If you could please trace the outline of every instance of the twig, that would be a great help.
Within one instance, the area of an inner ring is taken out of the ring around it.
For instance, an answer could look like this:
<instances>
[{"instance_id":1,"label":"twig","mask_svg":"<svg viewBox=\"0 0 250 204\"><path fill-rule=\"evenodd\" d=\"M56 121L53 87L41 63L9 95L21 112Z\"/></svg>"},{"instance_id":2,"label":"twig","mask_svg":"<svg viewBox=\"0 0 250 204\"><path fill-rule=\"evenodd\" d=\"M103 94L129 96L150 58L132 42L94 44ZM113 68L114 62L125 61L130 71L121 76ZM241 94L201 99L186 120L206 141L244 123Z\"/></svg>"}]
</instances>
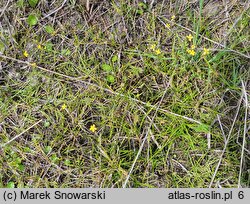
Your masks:
<instances>
[{"instance_id":1,"label":"twig","mask_svg":"<svg viewBox=\"0 0 250 204\"><path fill-rule=\"evenodd\" d=\"M157 108L157 106L149 104L143 101L133 98L106 88L101 87L96 84L89 82L83 81L78 78L77 78L59 73L51 70L49 70L40 66L36 66L36 68L40 69L40 70L54 74L61 77L66 78L72 81L83 83L83 84L91 86L107 92L111 94L120 96L136 102L145 105L154 109L158 109L160 111L170 115L184 119L194 123L201 124L203 123L199 121L186 116L180 115L170 111L161 108ZM32 66L32 63L25 61L13 58L14 57L11 57L0 54L0 57L14 61L18 62L19 63L26 64L30 66Z\"/></svg>"},{"instance_id":2,"label":"twig","mask_svg":"<svg viewBox=\"0 0 250 204\"><path fill-rule=\"evenodd\" d=\"M161 146L156 140L151 130L150 133L150 134L153 141L157 146L160 150ZM145 115L150 122L153 120L148 116L148 115L142 108L142 107L138 105L138 109ZM155 128L159 133L160 131L156 124L153 122L153 124Z\"/></svg>"},{"instance_id":3,"label":"twig","mask_svg":"<svg viewBox=\"0 0 250 204\"><path fill-rule=\"evenodd\" d=\"M19 134L14 137L10 140L4 144L0 146L0 147L4 147L10 143L15 140L19 137L21 136L26 132L35 126L39 124L42 120L43 119L40 120L25 130Z\"/></svg>"},{"instance_id":4,"label":"twig","mask_svg":"<svg viewBox=\"0 0 250 204\"><path fill-rule=\"evenodd\" d=\"M0 15L0 19L1 18L5 11L8 6L8 5L10 1L11 0L8 0Z\"/></svg>"},{"instance_id":5,"label":"twig","mask_svg":"<svg viewBox=\"0 0 250 204\"><path fill-rule=\"evenodd\" d=\"M207 135L207 143L208 149L211 149L211 132L208 132Z\"/></svg>"},{"instance_id":6,"label":"twig","mask_svg":"<svg viewBox=\"0 0 250 204\"><path fill-rule=\"evenodd\" d=\"M173 159L171 160L173 161L177 164L189 175L190 175L190 173L182 164L177 161Z\"/></svg>"},{"instance_id":7,"label":"twig","mask_svg":"<svg viewBox=\"0 0 250 204\"><path fill-rule=\"evenodd\" d=\"M224 140L224 142L226 142L226 138L223 127L220 120L220 116L218 114L217 117L220 127Z\"/></svg>"},{"instance_id":8,"label":"twig","mask_svg":"<svg viewBox=\"0 0 250 204\"><path fill-rule=\"evenodd\" d=\"M57 12L61 9L62 9L65 4L67 1L68 0L64 0L61 6L56 9L48 14L41 19L43 20L48 17Z\"/></svg>"},{"instance_id":9,"label":"twig","mask_svg":"<svg viewBox=\"0 0 250 204\"><path fill-rule=\"evenodd\" d=\"M151 10L154 4L154 0L151 0L151 2L149 8Z\"/></svg>"},{"instance_id":10,"label":"twig","mask_svg":"<svg viewBox=\"0 0 250 204\"><path fill-rule=\"evenodd\" d=\"M145 136L141 145L137 154L131 167L127 177L123 185L123 188L126 188L126 186L129 180L130 176L132 173L135 165L138 159L140 154L141 154L142 150L149 133L154 120L161 104L163 100L168 89L166 88L161 99L153 116L148 128Z\"/></svg>"},{"instance_id":11,"label":"twig","mask_svg":"<svg viewBox=\"0 0 250 204\"><path fill-rule=\"evenodd\" d=\"M240 132L240 128L238 131L237 140L238 141L236 141L239 146L242 147L243 147L241 143L239 142ZM245 148L244 147L244 151L248 154L250 155L250 150L249 150ZM245 131L248 132L248 129Z\"/></svg>"},{"instance_id":12,"label":"twig","mask_svg":"<svg viewBox=\"0 0 250 204\"><path fill-rule=\"evenodd\" d=\"M217 173L221 163L223 157L225 152L231 136L233 129L234 126L238 115L240 109L240 105L243 99L243 94L242 94L238 104L238 106L233 122L227 138L225 142L225 144L219 159L219 161L217 165L214 173L212 177L211 181L209 185L209 187L210 189L212 185Z\"/></svg>"},{"instance_id":13,"label":"twig","mask_svg":"<svg viewBox=\"0 0 250 204\"><path fill-rule=\"evenodd\" d=\"M242 91L244 95L245 101L245 110L244 127L243 136L242 149L241 153L240 168L238 182L238 188L242 187L240 186L241 182L241 176L243 164L244 150L246 140L247 124L248 108L248 99L244 83L245 82L241 81L242 85Z\"/></svg>"}]
</instances>

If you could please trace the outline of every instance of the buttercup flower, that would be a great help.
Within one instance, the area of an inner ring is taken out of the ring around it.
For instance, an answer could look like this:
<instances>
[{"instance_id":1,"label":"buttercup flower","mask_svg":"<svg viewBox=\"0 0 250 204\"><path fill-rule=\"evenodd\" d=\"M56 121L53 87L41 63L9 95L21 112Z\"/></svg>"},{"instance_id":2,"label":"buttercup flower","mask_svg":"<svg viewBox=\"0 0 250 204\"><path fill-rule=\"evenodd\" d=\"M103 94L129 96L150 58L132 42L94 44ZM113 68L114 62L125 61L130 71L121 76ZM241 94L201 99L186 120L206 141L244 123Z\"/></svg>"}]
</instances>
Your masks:
<instances>
[{"instance_id":1,"label":"buttercup flower","mask_svg":"<svg viewBox=\"0 0 250 204\"><path fill-rule=\"evenodd\" d=\"M210 53L209 50L210 49L204 48L203 51L203 55L208 55Z\"/></svg>"},{"instance_id":2,"label":"buttercup flower","mask_svg":"<svg viewBox=\"0 0 250 204\"><path fill-rule=\"evenodd\" d=\"M175 15L172 15L171 17L171 21L174 21L175 19Z\"/></svg>"},{"instance_id":3,"label":"buttercup flower","mask_svg":"<svg viewBox=\"0 0 250 204\"><path fill-rule=\"evenodd\" d=\"M27 51L25 50L23 54L25 56L23 57L28 57L29 55Z\"/></svg>"},{"instance_id":4,"label":"buttercup flower","mask_svg":"<svg viewBox=\"0 0 250 204\"><path fill-rule=\"evenodd\" d=\"M95 124L92 124L89 129L90 131L94 133L94 131L95 133L97 129L95 125Z\"/></svg>"},{"instance_id":5,"label":"buttercup flower","mask_svg":"<svg viewBox=\"0 0 250 204\"><path fill-rule=\"evenodd\" d=\"M42 48L41 44L38 44L37 47L40 51Z\"/></svg>"},{"instance_id":6,"label":"buttercup flower","mask_svg":"<svg viewBox=\"0 0 250 204\"><path fill-rule=\"evenodd\" d=\"M187 36L186 36L189 42L190 41L191 42L193 38L194 37L190 34Z\"/></svg>"},{"instance_id":7,"label":"buttercup flower","mask_svg":"<svg viewBox=\"0 0 250 204\"><path fill-rule=\"evenodd\" d=\"M170 24L167 23L165 26L166 26L166 28L170 29Z\"/></svg>"},{"instance_id":8,"label":"buttercup flower","mask_svg":"<svg viewBox=\"0 0 250 204\"><path fill-rule=\"evenodd\" d=\"M30 64L32 67L36 67L38 65L35 63L31 63Z\"/></svg>"},{"instance_id":9,"label":"buttercup flower","mask_svg":"<svg viewBox=\"0 0 250 204\"><path fill-rule=\"evenodd\" d=\"M187 53L191 55L191 56L195 56L196 52L192 49L187 49Z\"/></svg>"},{"instance_id":10,"label":"buttercup flower","mask_svg":"<svg viewBox=\"0 0 250 204\"><path fill-rule=\"evenodd\" d=\"M157 55L161 54L161 50L160 49L156 49L158 50L155 50L155 52Z\"/></svg>"},{"instance_id":11,"label":"buttercup flower","mask_svg":"<svg viewBox=\"0 0 250 204\"><path fill-rule=\"evenodd\" d=\"M63 104L61 107L62 110L65 110L67 108L66 104Z\"/></svg>"},{"instance_id":12,"label":"buttercup flower","mask_svg":"<svg viewBox=\"0 0 250 204\"><path fill-rule=\"evenodd\" d=\"M156 46L155 44L152 44L150 47L151 50L155 50Z\"/></svg>"}]
</instances>

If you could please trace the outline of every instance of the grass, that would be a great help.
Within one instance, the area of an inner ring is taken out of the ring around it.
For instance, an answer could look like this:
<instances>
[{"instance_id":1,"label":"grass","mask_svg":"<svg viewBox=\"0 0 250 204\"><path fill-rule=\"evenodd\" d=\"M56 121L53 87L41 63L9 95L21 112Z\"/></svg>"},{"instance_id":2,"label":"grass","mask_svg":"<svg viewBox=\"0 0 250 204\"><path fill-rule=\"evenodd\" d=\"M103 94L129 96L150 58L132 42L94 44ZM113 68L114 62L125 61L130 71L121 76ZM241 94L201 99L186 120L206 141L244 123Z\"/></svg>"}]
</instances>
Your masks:
<instances>
[{"instance_id":1,"label":"grass","mask_svg":"<svg viewBox=\"0 0 250 204\"><path fill-rule=\"evenodd\" d=\"M212 2L200 1L189 3L180 0L174 1L159 1L152 5L133 1L104 1L98 5L94 5L89 14L78 2L71 0L61 6L64 1L57 1L52 5L46 1L38 1L37 5L32 7L25 1L20 0L9 3L0 15L2 19L0 38L0 163L0 187L193 187L249 187L249 106L248 102L250 73L248 68L250 55L249 32L249 4L237 1L214 7ZM29 14L37 14L38 24L31 26L27 22ZM6 2L1 0L0 7L5 8ZM204 47L208 51L204 55Z\"/></svg>"}]
</instances>

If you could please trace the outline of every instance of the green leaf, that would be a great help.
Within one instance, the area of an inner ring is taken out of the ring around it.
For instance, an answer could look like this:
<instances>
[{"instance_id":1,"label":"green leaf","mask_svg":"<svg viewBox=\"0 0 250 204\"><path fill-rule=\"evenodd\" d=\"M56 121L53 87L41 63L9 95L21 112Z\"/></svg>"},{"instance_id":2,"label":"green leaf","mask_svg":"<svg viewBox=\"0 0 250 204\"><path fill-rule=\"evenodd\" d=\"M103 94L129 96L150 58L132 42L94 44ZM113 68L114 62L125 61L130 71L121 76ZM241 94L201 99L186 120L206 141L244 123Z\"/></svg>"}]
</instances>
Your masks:
<instances>
[{"instance_id":1,"label":"green leaf","mask_svg":"<svg viewBox=\"0 0 250 204\"><path fill-rule=\"evenodd\" d=\"M23 172L25 169L25 168L23 164L19 164L18 167L19 170Z\"/></svg>"},{"instance_id":2,"label":"green leaf","mask_svg":"<svg viewBox=\"0 0 250 204\"><path fill-rule=\"evenodd\" d=\"M46 146L44 150L45 154L47 154L51 152L52 151L52 147L50 146Z\"/></svg>"},{"instance_id":3,"label":"green leaf","mask_svg":"<svg viewBox=\"0 0 250 204\"><path fill-rule=\"evenodd\" d=\"M50 126L50 122L49 121L45 121L44 123L44 127L46 127L46 128Z\"/></svg>"},{"instance_id":4,"label":"green leaf","mask_svg":"<svg viewBox=\"0 0 250 204\"><path fill-rule=\"evenodd\" d=\"M144 12L148 10L148 8L147 4L146 4L142 2L141 2L137 5L139 5L139 7L136 11L138 15L142 15Z\"/></svg>"},{"instance_id":5,"label":"green leaf","mask_svg":"<svg viewBox=\"0 0 250 204\"><path fill-rule=\"evenodd\" d=\"M17 164L20 164L22 161L23 160L19 157L18 156L15 160L16 165Z\"/></svg>"},{"instance_id":6,"label":"green leaf","mask_svg":"<svg viewBox=\"0 0 250 204\"><path fill-rule=\"evenodd\" d=\"M54 163L55 163L60 159L54 154L50 156L50 160Z\"/></svg>"},{"instance_id":7,"label":"green leaf","mask_svg":"<svg viewBox=\"0 0 250 204\"><path fill-rule=\"evenodd\" d=\"M37 24L38 23L38 19L37 18L34 14L30 14L28 17L27 22L30 26L33 26Z\"/></svg>"},{"instance_id":8,"label":"green leaf","mask_svg":"<svg viewBox=\"0 0 250 204\"><path fill-rule=\"evenodd\" d=\"M137 12L138 15L141 15L145 12L141 9L138 9Z\"/></svg>"},{"instance_id":9,"label":"green leaf","mask_svg":"<svg viewBox=\"0 0 250 204\"><path fill-rule=\"evenodd\" d=\"M3 43L1 41L0 44L0 53L4 53L5 49L5 47Z\"/></svg>"},{"instance_id":10,"label":"green leaf","mask_svg":"<svg viewBox=\"0 0 250 204\"><path fill-rule=\"evenodd\" d=\"M213 58L209 60L209 63L215 62L219 62L222 57L226 54L226 51L220 51L219 53L218 51L218 55L217 53Z\"/></svg>"},{"instance_id":11,"label":"green leaf","mask_svg":"<svg viewBox=\"0 0 250 204\"><path fill-rule=\"evenodd\" d=\"M150 102L149 101L145 104L146 106L147 107L151 107L152 106Z\"/></svg>"},{"instance_id":12,"label":"green leaf","mask_svg":"<svg viewBox=\"0 0 250 204\"><path fill-rule=\"evenodd\" d=\"M17 3L17 7L22 8L24 7L24 0L19 0Z\"/></svg>"},{"instance_id":13,"label":"green leaf","mask_svg":"<svg viewBox=\"0 0 250 204\"><path fill-rule=\"evenodd\" d=\"M27 153L30 153L31 151L32 150L28 147L24 147L23 151Z\"/></svg>"},{"instance_id":14,"label":"green leaf","mask_svg":"<svg viewBox=\"0 0 250 204\"><path fill-rule=\"evenodd\" d=\"M67 49L62 49L61 52L61 54L67 56L71 54L71 51Z\"/></svg>"},{"instance_id":15,"label":"green leaf","mask_svg":"<svg viewBox=\"0 0 250 204\"><path fill-rule=\"evenodd\" d=\"M45 31L50 34L53 34L55 32L53 27L49 25L46 25L45 27Z\"/></svg>"},{"instance_id":16,"label":"green leaf","mask_svg":"<svg viewBox=\"0 0 250 204\"><path fill-rule=\"evenodd\" d=\"M11 182L8 182L7 187L8 188L15 188L15 183L13 181L9 181Z\"/></svg>"},{"instance_id":17,"label":"green leaf","mask_svg":"<svg viewBox=\"0 0 250 204\"><path fill-rule=\"evenodd\" d=\"M111 62L116 62L118 60L118 56L116 55L114 55L111 60L113 61Z\"/></svg>"},{"instance_id":18,"label":"green leaf","mask_svg":"<svg viewBox=\"0 0 250 204\"><path fill-rule=\"evenodd\" d=\"M111 66L107 64L103 64L102 67L103 70L108 72L112 71L112 67Z\"/></svg>"},{"instance_id":19,"label":"green leaf","mask_svg":"<svg viewBox=\"0 0 250 204\"><path fill-rule=\"evenodd\" d=\"M199 124L195 125L187 125L196 132L205 133L209 133L210 131L210 126L205 124Z\"/></svg>"},{"instance_id":20,"label":"green leaf","mask_svg":"<svg viewBox=\"0 0 250 204\"><path fill-rule=\"evenodd\" d=\"M49 42L47 44L46 42L45 49L46 51L51 52L53 49L53 43Z\"/></svg>"},{"instance_id":21,"label":"green leaf","mask_svg":"<svg viewBox=\"0 0 250 204\"><path fill-rule=\"evenodd\" d=\"M130 70L129 68L129 70L132 74L133 75L139 76L139 74L143 73L143 69L139 67L132 66Z\"/></svg>"},{"instance_id":22,"label":"green leaf","mask_svg":"<svg viewBox=\"0 0 250 204\"><path fill-rule=\"evenodd\" d=\"M71 164L70 160L66 159L64 162L64 163L66 166L70 166Z\"/></svg>"},{"instance_id":23,"label":"green leaf","mask_svg":"<svg viewBox=\"0 0 250 204\"><path fill-rule=\"evenodd\" d=\"M113 83L115 82L115 77L112 75L108 75L106 79L107 79L108 82Z\"/></svg>"},{"instance_id":24,"label":"green leaf","mask_svg":"<svg viewBox=\"0 0 250 204\"><path fill-rule=\"evenodd\" d=\"M143 3L145 2L141 2L137 5L140 5L138 6L144 9L147 9L147 4Z\"/></svg>"},{"instance_id":25,"label":"green leaf","mask_svg":"<svg viewBox=\"0 0 250 204\"><path fill-rule=\"evenodd\" d=\"M39 0L28 0L30 6L34 8L37 4Z\"/></svg>"}]
</instances>

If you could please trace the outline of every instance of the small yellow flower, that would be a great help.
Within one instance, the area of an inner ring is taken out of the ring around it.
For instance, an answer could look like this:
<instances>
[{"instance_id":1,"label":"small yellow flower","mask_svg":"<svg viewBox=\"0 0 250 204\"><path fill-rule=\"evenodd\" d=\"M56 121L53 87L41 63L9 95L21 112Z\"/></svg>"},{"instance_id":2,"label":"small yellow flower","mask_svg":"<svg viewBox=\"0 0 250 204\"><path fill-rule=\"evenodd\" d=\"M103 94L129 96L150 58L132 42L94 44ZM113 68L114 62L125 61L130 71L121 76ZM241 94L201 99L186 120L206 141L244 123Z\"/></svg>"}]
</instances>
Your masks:
<instances>
[{"instance_id":1,"label":"small yellow flower","mask_svg":"<svg viewBox=\"0 0 250 204\"><path fill-rule=\"evenodd\" d=\"M89 129L90 131L94 133L94 131L95 133L97 129L95 125L95 124L92 124Z\"/></svg>"},{"instance_id":2,"label":"small yellow flower","mask_svg":"<svg viewBox=\"0 0 250 204\"><path fill-rule=\"evenodd\" d=\"M195 45L191 45L191 49L193 50L197 47Z\"/></svg>"},{"instance_id":3,"label":"small yellow flower","mask_svg":"<svg viewBox=\"0 0 250 204\"><path fill-rule=\"evenodd\" d=\"M194 50L191 50L190 53L190 55L194 56L196 53Z\"/></svg>"},{"instance_id":4,"label":"small yellow flower","mask_svg":"<svg viewBox=\"0 0 250 204\"><path fill-rule=\"evenodd\" d=\"M27 51L25 50L23 54L25 56L23 57L28 57L29 55Z\"/></svg>"},{"instance_id":5,"label":"small yellow flower","mask_svg":"<svg viewBox=\"0 0 250 204\"><path fill-rule=\"evenodd\" d=\"M66 104L63 104L61 107L62 110L65 110L67 108Z\"/></svg>"},{"instance_id":6,"label":"small yellow flower","mask_svg":"<svg viewBox=\"0 0 250 204\"><path fill-rule=\"evenodd\" d=\"M35 63L31 63L30 64L32 67L36 67L38 65Z\"/></svg>"},{"instance_id":7,"label":"small yellow flower","mask_svg":"<svg viewBox=\"0 0 250 204\"><path fill-rule=\"evenodd\" d=\"M40 44L38 44L37 47L39 50L42 50L42 45Z\"/></svg>"},{"instance_id":8,"label":"small yellow flower","mask_svg":"<svg viewBox=\"0 0 250 204\"><path fill-rule=\"evenodd\" d=\"M208 55L210 53L209 49L204 48L203 51L203 55Z\"/></svg>"},{"instance_id":9,"label":"small yellow flower","mask_svg":"<svg viewBox=\"0 0 250 204\"><path fill-rule=\"evenodd\" d=\"M187 49L188 54L192 55L190 56L195 56L196 52L192 49Z\"/></svg>"},{"instance_id":10,"label":"small yellow flower","mask_svg":"<svg viewBox=\"0 0 250 204\"><path fill-rule=\"evenodd\" d=\"M155 50L155 52L157 55L161 54L161 50L160 49L156 49L158 50Z\"/></svg>"},{"instance_id":11,"label":"small yellow flower","mask_svg":"<svg viewBox=\"0 0 250 204\"><path fill-rule=\"evenodd\" d=\"M155 50L156 46L155 44L152 44L150 47L151 50Z\"/></svg>"},{"instance_id":12,"label":"small yellow flower","mask_svg":"<svg viewBox=\"0 0 250 204\"><path fill-rule=\"evenodd\" d=\"M186 36L189 42L190 41L191 42L193 38L194 37L190 34L187 36Z\"/></svg>"},{"instance_id":13,"label":"small yellow flower","mask_svg":"<svg viewBox=\"0 0 250 204\"><path fill-rule=\"evenodd\" d=\"M170 29L170 24L167 23L166 26L166 28Z\"/></svg>"},{"instance_id":14,"label":"small yellow flower","mask_svg":"<svg viewBox=\"0 0 250 204\"><path fill-rule=\"evenodd\" d=\"M172 15L171 17L171 21L174 21L175 19L175 15Z\"/></svg>"}]
</instances>

